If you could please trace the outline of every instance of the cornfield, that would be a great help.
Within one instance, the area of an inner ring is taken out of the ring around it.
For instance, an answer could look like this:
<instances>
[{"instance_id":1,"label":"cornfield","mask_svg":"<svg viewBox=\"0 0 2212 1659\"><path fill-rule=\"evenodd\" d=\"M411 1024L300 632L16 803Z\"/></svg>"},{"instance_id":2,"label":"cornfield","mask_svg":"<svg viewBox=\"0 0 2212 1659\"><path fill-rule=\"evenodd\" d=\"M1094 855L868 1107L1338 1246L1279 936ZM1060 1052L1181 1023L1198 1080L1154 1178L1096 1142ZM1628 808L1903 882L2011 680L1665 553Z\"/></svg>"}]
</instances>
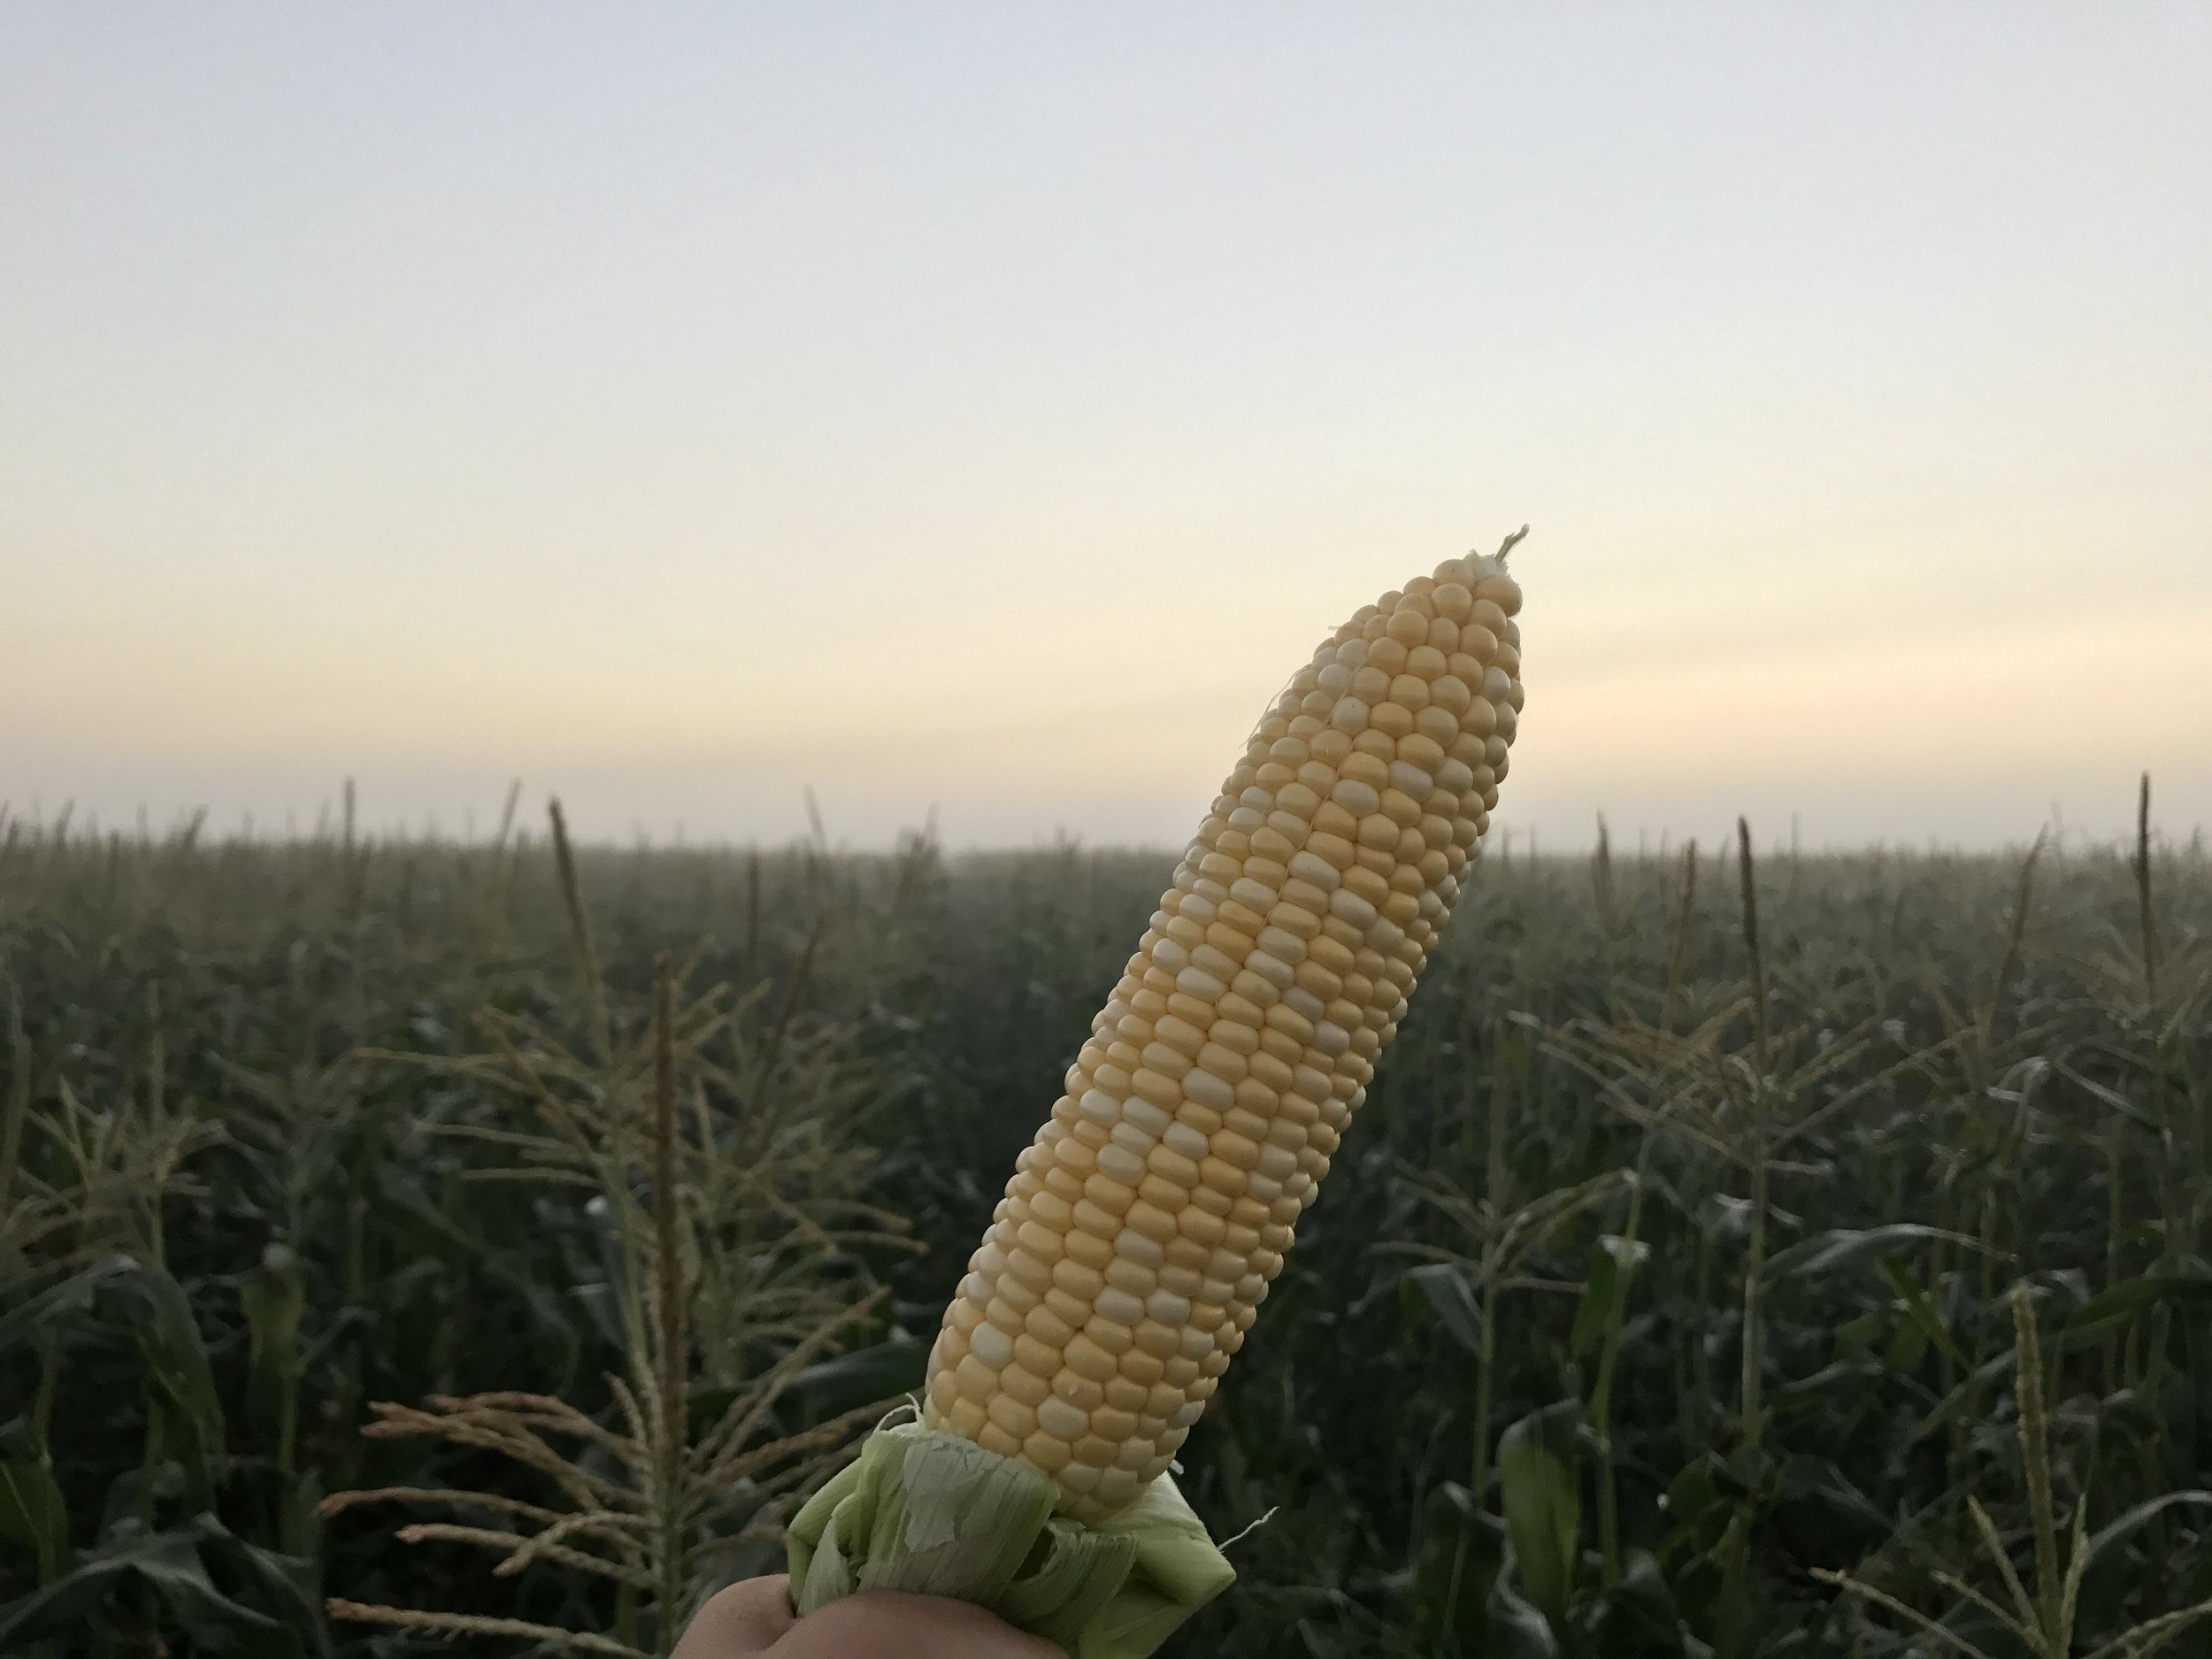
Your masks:
<instances>
[{"instance_id":1,"label":"cornfield","mask_svg":"<svg viewBox=\"0 0 2212 1659\"><path fill-rule=\"evenodd\" d=\"M295 843L118 834L10 818L0 839L0 1653L31 1655L666 1654L690 1608L730 1579L781 1569L784 1522L923 1381L926 1354L979 1230L1162 890L1172 856L1073 846L949 856L922 833L895 851L571 848L558 818L523 830L473 844L365 837L351 815ZM1468 872L1455 926L1225 1386L1182 1447L1180 1486L1240 1576L1166 1651L1233 1655L2037 1655L2205 1651L2212 1598L2212 856L2155 835L2147 785L2140 835L2124 848L2054 841L2000 857L1904 850L1802 856L1734 833L1647 854L1532 857L1504 839Z\"/></svg>"}]
</instances>

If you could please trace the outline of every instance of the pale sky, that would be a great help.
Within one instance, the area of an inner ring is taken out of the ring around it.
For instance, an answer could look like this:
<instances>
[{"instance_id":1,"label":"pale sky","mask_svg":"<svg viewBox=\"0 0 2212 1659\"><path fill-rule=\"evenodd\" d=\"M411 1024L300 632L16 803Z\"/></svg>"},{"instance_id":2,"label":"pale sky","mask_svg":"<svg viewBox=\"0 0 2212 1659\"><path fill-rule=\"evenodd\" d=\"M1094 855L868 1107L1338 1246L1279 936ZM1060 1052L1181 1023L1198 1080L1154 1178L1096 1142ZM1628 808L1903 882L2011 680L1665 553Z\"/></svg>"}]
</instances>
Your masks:
<instances>
[{"instance_id":1,"label":"pale sky","mask_svg":"<svg viewBox=\"0 0 2212 1659\"><path fill-rule=\"evenodd\" d=\"M1335 623L1382 590L1522 524L1527 707L1498 823L1571 846L1606 812L1619 838L1719 834L1737 813L1808 841L2024 841L2056 807L2070 827L2116 832L2147 766L2170 833L2212 818L2212 5L85 5L26 0L0 10L0 796L16 810L307 822L351 773L371 824L488 824L512 775L595 834L780 839L802 830L810 783L838 841L879 845L936 806L953 845L1183 841L1272 692Z\"/></svg>"}]
</instances>

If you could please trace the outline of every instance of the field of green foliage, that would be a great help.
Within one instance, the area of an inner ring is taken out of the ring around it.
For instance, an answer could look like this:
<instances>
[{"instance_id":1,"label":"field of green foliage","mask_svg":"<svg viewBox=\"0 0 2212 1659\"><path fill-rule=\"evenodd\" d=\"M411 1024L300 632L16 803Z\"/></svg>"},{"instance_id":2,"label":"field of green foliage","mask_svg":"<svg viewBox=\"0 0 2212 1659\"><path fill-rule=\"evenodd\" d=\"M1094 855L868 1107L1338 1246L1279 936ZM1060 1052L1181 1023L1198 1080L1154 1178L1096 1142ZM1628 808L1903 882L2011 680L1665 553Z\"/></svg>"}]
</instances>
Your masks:
<instances>
[{"instance_id":1,"label":"field of green foliage","mask_svg":"<svg viewBox=\"0 0 2212 1659\"><path fill-rule=\"evenodd\" d=\"M14 819L0 830L0 1646L8 1655L666 1653L664 1609L780 1562L779 1524L906 1389L997 1194L1167 879L1171 856L1061 848L950 858L918 839L895 856L560 849L543 830L468 846L326 836L288 846L93 835ZM1814 857L1719 844L1635 859L1487 856L1249 1341L1186 1450L1184 1489L1243 1575L1168 1651L1211 1657L2038 1655L2212 1652L2187 1613L2212 1591L2212 857L2147 834L2137 847L2053 846L1999 859L1901 852Z\"/></svg>"}]
</instances>

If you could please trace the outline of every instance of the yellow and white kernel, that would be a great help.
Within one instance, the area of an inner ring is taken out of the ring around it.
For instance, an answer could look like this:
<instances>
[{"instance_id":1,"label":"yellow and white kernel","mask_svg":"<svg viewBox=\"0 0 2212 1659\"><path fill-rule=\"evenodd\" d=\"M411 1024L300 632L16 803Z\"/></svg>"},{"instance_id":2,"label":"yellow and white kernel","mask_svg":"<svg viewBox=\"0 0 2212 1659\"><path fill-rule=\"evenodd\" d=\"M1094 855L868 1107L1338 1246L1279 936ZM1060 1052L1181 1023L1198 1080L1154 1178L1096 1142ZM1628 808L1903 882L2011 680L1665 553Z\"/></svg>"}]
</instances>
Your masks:
<instances>
[{"instance_id":1,"label":"yellow and white kernel","mask_svg":"<svg viewBox=\"0 0 2212 1659\"><path fill-rule=\"evenodd\" d=\"M1270 708L1215 799L1032 1145L1025 1149L947 1312L928 1366L924 1421L1036 1468L1056 1483L1062 1510L1088 1520L1112 1515L1168 1468L1243 1340L1349 1123L1454 905L1497 794L1522 707L1518 587L1499 557L1467 557L1383 595L1330 634Z\"/></svg>"}]
</instances>

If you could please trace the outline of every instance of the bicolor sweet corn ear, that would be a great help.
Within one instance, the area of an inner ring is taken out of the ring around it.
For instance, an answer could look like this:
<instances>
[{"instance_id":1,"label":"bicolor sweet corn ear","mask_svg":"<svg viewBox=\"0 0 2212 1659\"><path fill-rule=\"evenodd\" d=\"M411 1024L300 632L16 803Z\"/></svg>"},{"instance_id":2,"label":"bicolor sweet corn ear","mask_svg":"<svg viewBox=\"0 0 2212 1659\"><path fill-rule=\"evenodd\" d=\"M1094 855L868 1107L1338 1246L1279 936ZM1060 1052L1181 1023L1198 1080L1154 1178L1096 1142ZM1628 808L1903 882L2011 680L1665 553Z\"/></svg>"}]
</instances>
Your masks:
<instances>
[{"instance_id":1,"label":"bicolor sweet corn ear","mask_svg":"<svg viewBox=\"0 0 2212 1659\"><path fill-rule=\"evenodd\" d=\"M1323 642L1262 718L1193 841L1044 1124L1025 1152L945 1316L929 1360L921 1423L1044 1479L1059 1524L1109 1528L1135 1507L1182 1509L1167 1471L1250 1328L1461 893L1461 876L1489 821L1520 715L1519 588L1503 562L1517 534L1497 555L1451 560L1363 608Z\"/></svg>"}]
</instances>

